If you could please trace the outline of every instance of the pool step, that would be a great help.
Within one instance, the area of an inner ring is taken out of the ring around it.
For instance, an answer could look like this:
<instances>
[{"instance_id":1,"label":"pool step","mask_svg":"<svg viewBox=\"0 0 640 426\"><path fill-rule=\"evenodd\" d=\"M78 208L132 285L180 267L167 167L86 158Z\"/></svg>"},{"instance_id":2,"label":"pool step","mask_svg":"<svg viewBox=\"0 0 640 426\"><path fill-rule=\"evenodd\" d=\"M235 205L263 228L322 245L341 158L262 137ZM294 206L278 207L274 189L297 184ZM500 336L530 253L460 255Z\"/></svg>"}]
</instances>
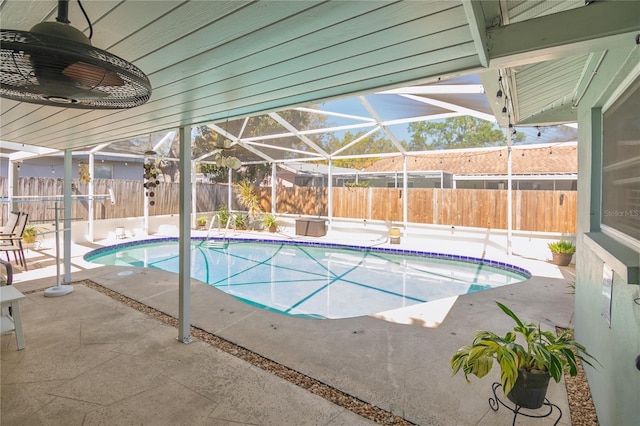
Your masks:
<instances>
[{"instance_id":1,"label":"pool step","mask_svg":"<svg viewBox=\"0 0 640 426\"><path fill-rule=\"evenodd\" d=\"M224 240L217 240L219 241L213 240L206 240L204 244L204 246L208 247L209 248L218 248L225 249L229 246L229 242Z\"/></svg>"}]
</instances>

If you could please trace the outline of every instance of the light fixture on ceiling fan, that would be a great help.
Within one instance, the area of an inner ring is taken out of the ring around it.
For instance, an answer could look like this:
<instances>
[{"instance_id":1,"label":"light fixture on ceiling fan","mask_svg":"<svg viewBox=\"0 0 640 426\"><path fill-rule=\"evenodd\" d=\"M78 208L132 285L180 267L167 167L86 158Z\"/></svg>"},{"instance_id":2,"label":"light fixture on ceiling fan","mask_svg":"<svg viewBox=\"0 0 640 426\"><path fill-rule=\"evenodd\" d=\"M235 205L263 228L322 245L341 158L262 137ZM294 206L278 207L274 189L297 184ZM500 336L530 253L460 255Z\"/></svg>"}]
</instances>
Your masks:
<instances>
[{"instance_id":1,"label":"light fixture on ceiling fan","mask_svg":"<svg viewBox=\"0 0 640 426\"><path fill-rule=\"evenodd\" d=\"M28 31L1 29L0 96L17 101L70 108L95 109L124 109L141 105L148 101L151 95L151 85L146 75L134 65L104 50L92 46L90 39L92 33L91 24L79 0L80 8L89 22L90 36L71 26L68 17L69 0L59 0L57 22L42 22L37 24Z\"/></svg>"}]
</instances>

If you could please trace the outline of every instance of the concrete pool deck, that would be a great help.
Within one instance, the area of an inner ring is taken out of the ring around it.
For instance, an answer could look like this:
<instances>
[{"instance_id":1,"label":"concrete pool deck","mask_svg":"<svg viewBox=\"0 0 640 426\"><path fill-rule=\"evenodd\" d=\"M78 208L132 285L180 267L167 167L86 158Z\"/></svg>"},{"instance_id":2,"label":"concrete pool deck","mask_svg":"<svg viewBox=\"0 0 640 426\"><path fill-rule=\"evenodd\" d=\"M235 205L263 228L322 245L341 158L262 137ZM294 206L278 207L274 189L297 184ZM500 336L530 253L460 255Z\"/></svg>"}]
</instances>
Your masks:
<instances>
[{"instance_id":1,"label":"concrete pool deck","mask_svg":"<svg viewBox=\"0 0 640 426\"><path fill-rule=\"evenodd\" d=\"M21 305L27 349L17 352L14 334L2 336L2 424L134 424L347 425L372 424L368 420L272 374L197 340L187 346L176 341L178 330L82 284L74 284L75 292L59 298L45 298L41 291L30 293ZM502 301L524 319L539 321L547 328L573 326L572 268L556 267L545 262L501 255L490 248L464 245L456 250L460 254L484 252L487 258L514 263L531 271L535 277L525 282L457 297L441 322L426 321L419 311L407 312L398 323L369 316L337 320L315 320L295 318L254 308L193 279L191 286L191 324L419 425L487 425L510 424L514 415L502 406L496 413L488 406L492 382L497 380L500 372L495 368L490 377L467 384L462 376L452 377L448 362L455 349L468 343L477 329L506 331L512 327L511 320L495 306L494 300ZM84 265L81 256L92 247L74 244L72 281L89 280L175 317L178 312L178 275L156 270ZM28 252L30 271L16 274L16 287L24 292L55 286L55 275L37 276L51 270L46 245L41 250ZM548 399L562 409L561 425L571 424L564 382L550 384ZM436 241L404 239L399 248L438 246L445 253L448 248ZM558 412L545 419L518 418L518 425L553 425ZM356 237L329 235L325 238L354 242ZM100 246L123 241L102 241Z\"/></svg>"}]
</instances>

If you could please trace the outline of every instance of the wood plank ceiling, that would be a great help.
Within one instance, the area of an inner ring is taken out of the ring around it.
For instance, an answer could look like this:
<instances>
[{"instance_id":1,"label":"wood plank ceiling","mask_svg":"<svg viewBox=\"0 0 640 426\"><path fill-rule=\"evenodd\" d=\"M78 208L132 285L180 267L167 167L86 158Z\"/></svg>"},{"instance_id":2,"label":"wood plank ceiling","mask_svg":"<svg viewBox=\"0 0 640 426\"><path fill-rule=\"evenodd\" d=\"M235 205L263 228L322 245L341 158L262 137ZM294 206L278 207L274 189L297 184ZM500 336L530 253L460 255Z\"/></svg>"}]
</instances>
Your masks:
<instances>
[{"instance_id":1,"label":"wood plank ceiling","mask_svg":"<svg viewBox=\"0 0 640 426\"><path fill-rule=\"evenodd\" d=\"M493 80L508 61L503 57L491 67L491 46L500 51L501 34L489 34L490 29L499 27L510 2L461 0L430 1L98 1L85 0L84 5L93 24L93 44L133 63L148 75L154 90L149 103L129 110L109 111L67 109L1 100L0 135L1 140L57 149L79 149L177 127L236 118L353 95L417 84L423 84L451 77L485 71L484 79ZM2 28L27 30L38 22L55 19L58 2L39 0L29 2L2 0L0 8ZM582 47L571 60L571 78L566 84L576 88L589 59L589 47ZM524 90L518 97L528 117L568 95L531 102ZM71 1L70 24L88 33L88 26L76 2ZM548 9L559 2L542 1L539 8ZM522 9L521 1L511 7ZM517 67L524 62L518 57Z\"/></svg>"}]
</instances>

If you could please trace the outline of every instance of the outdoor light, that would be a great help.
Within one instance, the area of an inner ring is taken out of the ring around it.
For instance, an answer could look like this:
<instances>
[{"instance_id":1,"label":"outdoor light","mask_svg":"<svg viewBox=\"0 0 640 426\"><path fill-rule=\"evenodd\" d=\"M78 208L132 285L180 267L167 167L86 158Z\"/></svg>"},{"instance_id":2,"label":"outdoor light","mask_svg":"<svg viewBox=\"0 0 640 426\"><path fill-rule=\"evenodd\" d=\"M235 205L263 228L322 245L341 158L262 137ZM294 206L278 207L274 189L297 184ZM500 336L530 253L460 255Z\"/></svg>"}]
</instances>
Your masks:
<instances>
[{"instance_id":1,"label":"outdoor light","mask_svg":"<svg viewBox=\"0 0 640 426\"><path fill-rule=\"evenodd\" d=\"M502 115L505 116L506 116L507 112L507 109L505 105L502 109Z\"/></svg>"},{"instance_id":2,"label":"outdoor light","mask_svg":"<svg viewBox=\"0 0 640 426\"><path fill-rule=\"evenodd\" d=\"M496 94L496 98L501 99L503 95L503 91L500 89L499 89Z\"/></svg>"}]
</instances>

